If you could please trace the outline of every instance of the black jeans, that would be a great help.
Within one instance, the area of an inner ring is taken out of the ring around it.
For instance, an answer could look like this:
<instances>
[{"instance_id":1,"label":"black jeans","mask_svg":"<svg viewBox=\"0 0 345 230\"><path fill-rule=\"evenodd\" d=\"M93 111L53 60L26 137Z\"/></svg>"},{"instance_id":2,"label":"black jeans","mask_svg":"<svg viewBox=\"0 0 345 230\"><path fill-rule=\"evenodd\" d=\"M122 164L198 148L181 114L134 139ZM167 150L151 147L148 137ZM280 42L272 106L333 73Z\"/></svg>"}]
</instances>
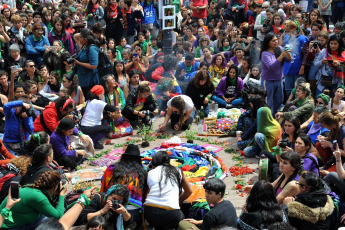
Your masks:
<instances>
[{"instance_id":1,"label":"black jeans","mask_svg":"<svg viewBox=\"0 0 345 230\"><path fill-rule=\"evenodd\" d=\"M175 124L179 123L179 120L180 116L181 115L177 114L172 113L171 118L171 126L173 130L175 125ZM181 130L185 130L189 128L188 127L191 123L192 125L193 119L194 118L189 117L182 126L181 129Z\"/></svg>"},{"instance_id":2,"label":"black jeans","mask_svg":"<svg viewBox=\"0 0 345 230\"><path fill-rule=\"evenodd\" d=\"M71 170L75 169L77 165L81 164L83 161L82 156L80 155L76 156L78 157L63 156L57 159L56 160L60 166L64 166L64 169L66 169L70 168Z\"/></svg>"},{"instance_id":3,"label":"black jeans","mask_svg":"<svg viewBox=\"0 0 345 230\"><path fill-rule=\"evenodd\" d=\"M177 229L178 227L179 222L184 219L184 215L180 209L174 210L170 210L154 207L148 206L144 206L144 216L147 221L151 225L157 230L162 230Z\"/></svg>"}]
</instances>

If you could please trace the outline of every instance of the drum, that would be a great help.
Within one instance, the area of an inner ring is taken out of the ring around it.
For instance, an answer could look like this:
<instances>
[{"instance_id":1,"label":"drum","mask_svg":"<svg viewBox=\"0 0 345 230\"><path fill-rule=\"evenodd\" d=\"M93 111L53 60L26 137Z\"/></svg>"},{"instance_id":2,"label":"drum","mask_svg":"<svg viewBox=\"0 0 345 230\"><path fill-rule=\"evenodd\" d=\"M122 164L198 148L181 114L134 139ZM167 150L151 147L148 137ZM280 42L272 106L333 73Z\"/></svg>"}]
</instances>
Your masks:
<instances>
[{"instance_id":1,"label":"drum","mask_svg":"<svg viewBox=\"0 0 345 230\"><path fill-rule=\"evenodd\" d=\"M264 159L260 159L259 164L259 180L263 180L267 181L268 179L268 158L262 158Z\"/></svg>"}]
</instances>

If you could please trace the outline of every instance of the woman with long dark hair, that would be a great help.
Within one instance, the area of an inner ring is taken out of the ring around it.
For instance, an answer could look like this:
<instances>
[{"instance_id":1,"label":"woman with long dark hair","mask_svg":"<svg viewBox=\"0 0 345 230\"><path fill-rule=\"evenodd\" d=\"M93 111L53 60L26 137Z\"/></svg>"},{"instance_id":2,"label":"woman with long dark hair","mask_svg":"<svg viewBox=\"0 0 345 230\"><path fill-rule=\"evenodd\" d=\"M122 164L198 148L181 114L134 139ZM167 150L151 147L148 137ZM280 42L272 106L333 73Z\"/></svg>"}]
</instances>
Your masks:
<instances>
[{"instance_id":1,"label":"woman with long dark hair","mask_svg":"<svg viewBox=\"0 0 345 230\"><path fill-rule=\"evenodd\" d=\"M126 75L125 65L123 61L121 60L117 60L114 64L114 74L115 80L119 85L125 96L126 99L129 93L129 89L128 86L129 82L129 78L127 74Z\"/></svg>"},{"instance_id":2,"label":"woman with long dark hair","mask_svg":"<svg viewBox=\"0 0 345 230\"><path fill-rule=\"evenodd\" d=\"M288 222L286 214L281 208L277 201L276 197L275 192L271 183L262 180L255 183L249 195L243 208L243 211L240 216L238 221L238 225L239 229L258 229L267 228L268 226L277 222ZM249 225L252 228L248 228Z\"/></svg>"},{"instance_id":3,"label":"woman with long dark hair","mask_svg":"<svg viewBox=\"0 0 345 230\"><path fill-rule=\"evenodd\" d=\"M90 91L87 96L87 100L85 108L85 112L83 117L81 121L81 130L92 138L94 145L94 149L103 149L104 147L99 141L103 138L109 135L112 130L111 125L102 125L103 111L110 112L114 112L118 109L114 106L108 104L102 100L104 96L104 88L100 85L95 85Z\"/></svg>"},{"instance_id":4,"label":"woman with long dark hair","mask_svg":"<svg viewBox=\"0 0 345 230\"><path fill-rule=\"evenodd\" d=\"M165 117L164 123L159 126L160 130L164 130L169 120L171 119L171 128L175 130L186 130L191 123L192 123L193 119L191 116L192 112L194 109L194 104L192 100L189 96L185 95L178 95L180 96L176 96L169 100L167 104L168 108L167 113Z\"/></svg>"},{"instance_id":5,"label":"woman with long dark hair","mask_svg":"<svg viewBox=\"0 0 345 230\"><path fill-rule=\"evenodd\" d=\"M72 56L74 53L74 44L71 36L70 33L65 30L64 22L61 18L57 18L55 21L54 25L51 32L49 33L48 38L51 45L53 45L53 42L57 40L59 40L62 42L63 46L64 49L68 51Z\"/></svg>"},{"instance_id":6,"label":"woman with long dark hair","mask_svg":"<svg viewBox=\"0 0 345 230\"><path fill-rule=\"evenodd\" d=\"M63 88L67 89L68 93L68 95L72 98L74 102L76 107L79 108L83 107L85 102L85 98L83 92L81 88L78 84L78 78L79 77L75 76L64 75L62 79L62 84ZM70 76L71 77L73 78L71 80Z\"/></svg>"},{"instance_id":7,"label":"woman with long dark hair","mask_svg":"<svg viewBox=\"0 0 345 230\"><path fill-rule=\"evenodd\" d=\"M59 80L60 78L59 74L55 71L51 71L49 76L48 78L48 82L39 93L43 96L47 98L51 101L53 101L57 99L61 88L61 84Z\"/></svg>"},{"instance_id":8,"label":"woman with long dark hair","mask_svg":"<svg viewBox=\"0 0 345 230\"><path fill-rule=\"evenodd\" d=\"M168 226L171 228L176 228L184 216L181 210L179 204L189 197L191 195L192 191L188 181L181 170L171 165L169 154L165 151L159 151L153 155L151 163L153 169L148 173L147 182L149 191L144 204L144 216L148 223L156 228L162 228Z\"/></svg>"},{"instance_id":9,"label":"woman with long dark hair","mask_svg":"<svg viewBox=\"0 0 345 230\"><path fill-rule=\"evenodd\" d=\"M87 20L87 24L88 28L92 28L96 23L101 23L101 20L102 22L104 16L104 12L103 8L99 5L99 0L89 0L88 4L86 9L85 16Z\"/></svg>"},{"instance_id":10,"label":"woman with long dark hair","mask_svg":"<svg viewBox=\"0 0 345 230\"><path fill-rule=\"evenodd\" d=\"M260 58L262 63L261 84L267 92L267 103L273 114L277 112L282 103L284 99L283 84L283 65L285 61L289 62L291 59L290 50L283 50L278 44L278 39L275 34L271 33L266 34L262 43Z\"/></svg>"},{"instance_id":11,"label":"woman with long dark hair","mask_svg":"<svg viewBox=\"0 0 345 230\"><path fill-rule=\"evenodd\" d=\"M104 19L106 22L105 36L108 39L112 38L115 39L115 43L118 44L120 43L120 38L122 37L123 29L120 19L122 19L122 14L121 7L118 5L116 0L110 0L108 3L107 7L105 9L104 15ZM113 32L116 31L116 33Z\"/></svg>"},{"instance_id":12,"label":"woman with long dark hair","mask_svg":"<svg viewBox=\"0 0 345 230\"><path fill-rule=\"evenodd\" d=\"M137 223L137 227L140 227L142 220L140 211L143 206L142 201L145 194L146 186L146 181L147 173L143 167L141 160L139 148L137 145L129 144L126 149L119 162L111 165L107 168L102 179L101 192L105 192L114 184L121 184L126 185L130 192L129 203L127 207L129 207L129 212L132 216L134 221Z\"/></svg>"},{"instance_id":13,"label":"woman with long dark hair","mask_svg":"<svg viewBox=\"0 0 345 230\"><path fill-rule=\"evenodd\" d=\"M345 101L343 100L345 93L345 88L343 85L339 85L335 90L334 96L330 101L328 105L328 109L336 109L343 115L345 112Z\"/></svg>"},{"instance_id":14,"label":"woman with long dark hair","mask_svg":"<svg viewBox=\"0 0 345 230\"><path fill-rule=\"evenodd\" d=\"M234 106L238 106L242 105L243 101L242 97L241 96L241 92L244 88L243 81L239 76L238 71L238 67L234 64L229 67L229 69L225 77L222 78L217 87L213 96L212 95L212 99L222 107L231 108Z\"/></svg>"},{"instance_id":15,"label":"woman with long dark hair","mask_svg":"<svg viewBox=\"0 0 345 230\"><path fill-rule=\"evenodd\" d=\"M282 204L286 197L295 197L299 192L298 186L296 182L299 178L299 173L301 166L301 158L296 152L290 151L289 152L285 152L281 154L281 160L279 166L279 168L282 173L282 175L272 183L276 196L278 204ZM254 186L248 186L244 187L244 192L249 194Z\"/></svg>"}]
</instances>

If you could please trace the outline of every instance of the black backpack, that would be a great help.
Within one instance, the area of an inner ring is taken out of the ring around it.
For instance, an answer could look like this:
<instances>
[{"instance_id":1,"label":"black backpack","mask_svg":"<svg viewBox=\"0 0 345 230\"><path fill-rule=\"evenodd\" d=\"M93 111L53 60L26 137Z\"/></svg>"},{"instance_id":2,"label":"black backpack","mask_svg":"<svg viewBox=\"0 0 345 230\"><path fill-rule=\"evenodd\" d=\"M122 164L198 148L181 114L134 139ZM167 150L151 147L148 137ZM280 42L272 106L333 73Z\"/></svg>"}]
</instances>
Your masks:
<instances>
[{"instance_id":1,"label":"black backpack","mask_svg":"<svg viewBox=\"0 0 345 230\"><path fill-rule=\"evenodd\" d=\"M113 69L114 69L113 65L111 61L108 57L106 53L102 47L100 47L98 53L98 65L97 67L99 75L99 78L102 79L102 77L108 74L113 74ZM88 53L91 46L95 46L93 45L91 45L87 51L87 57L89 53Z\"/></svg>"}]
</instances>

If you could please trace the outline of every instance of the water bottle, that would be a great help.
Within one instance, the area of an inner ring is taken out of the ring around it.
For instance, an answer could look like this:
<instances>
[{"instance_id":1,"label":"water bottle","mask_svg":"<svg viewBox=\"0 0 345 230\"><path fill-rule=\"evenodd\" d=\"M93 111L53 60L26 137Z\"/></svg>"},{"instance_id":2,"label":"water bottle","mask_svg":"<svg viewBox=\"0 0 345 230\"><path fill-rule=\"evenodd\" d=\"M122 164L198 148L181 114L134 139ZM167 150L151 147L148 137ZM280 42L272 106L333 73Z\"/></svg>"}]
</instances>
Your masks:
<instances>
[{"instance_id":1,"label":"water bottle","mask_svg":"<svg viewBox=\"0 0 345 230\"><path fill-rule=\"evenodd\" d=\"M198 134L202 134L203 130L203 125L202 127L201 119L198 124Z\"/></svg>"},{"instance_id":2,"label":"water bottle","mask_svg":"<svg viewBox=\"0 0 345 230\"><path fill-rule=\"evenodd\" d=\"M199 113L200 120L203 120L205 116L203 107L202 105Z\"/></svg>"},{"instance_id":3,"label":"water bottle","mask_svg":"<svg viewBox=\"0 0 345 230\"><path fill-rule=\"evenodd\" d=\"M197 123L200 121L199 111L197 111L196 114L195 118Z\"/></svg>"},{"instance_id":4,"label":"water bottle","mask_svg":"<svg viewBox=\"0 0 345 230\"><path fill-rule=\"evenodd\" d=\"M214 112L217 113L218 111L218 103L214 103Z\"/></svg>"}]
</instances>

